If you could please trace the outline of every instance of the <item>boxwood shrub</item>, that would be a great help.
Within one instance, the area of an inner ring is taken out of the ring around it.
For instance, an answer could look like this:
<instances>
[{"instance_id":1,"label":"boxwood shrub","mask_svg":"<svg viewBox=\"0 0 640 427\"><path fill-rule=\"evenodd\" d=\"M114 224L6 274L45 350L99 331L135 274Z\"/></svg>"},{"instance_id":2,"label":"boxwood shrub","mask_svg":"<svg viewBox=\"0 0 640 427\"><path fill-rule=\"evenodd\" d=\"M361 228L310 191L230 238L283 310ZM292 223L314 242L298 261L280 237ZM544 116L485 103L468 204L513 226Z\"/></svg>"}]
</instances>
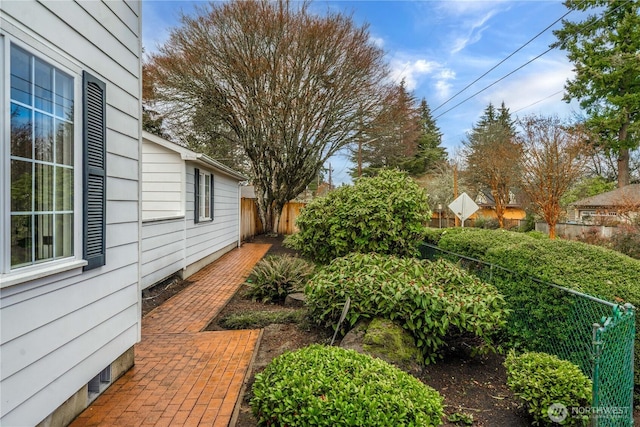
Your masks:
<instances>
[{"instance_id":1,"label":"boxwood shrub","mask_svg":"<svg viewBox=\"0 0 640 427\"><path fill-rule=\"evenodd\" d=\"M584 408L591 405L592 387L591 380L583 374L577 366L568 361L560 359L550 354L533 352L516 355L515 352L510 352L504 363L507 373L507 383L513 393L524 401L528 411L533 419L533 425L554 425L549 414L549 407L554 404L563 404L569 411L566 419L560 424L565 425L581 426L587 425L588 418L571 416L571 407L578 407Z\"/></svg>"},{"instance_id":2,"label":"boxwood shrub","mask_svg":"<svg viewBox=\"0 0 640 427\"><path fill-rule=\"evenodd\" d=\"M504 326L507 312L506 303L495 287L484 282L444 259L434 262L424 261L414 258L401 258L389 255L353 253L337 259L319 270L308 282L305 290L310 317L327 326L334 326L340 315L347 297L351 297L351 307L347 316L348 324L352 326L361 318L382 317L397 321L415 337L417 347L423 352L426 362L432 362L438 357L438 351L445 343L447 335L470 333L482 339L483 343L477 350L492 349L491 335Z\"/></svg>"},{"instance_id":3,"label":"boxwood shrub","mask_svg":"<svg viewBox=\"0 0 640 427\"><path fill-rule=\"evenodd\" d=\"M365 177L358 179L354 185L340 187L326 196L315 199L302 210L296 223L300 231L288 241L304 255L318 262L326 264L333 259L351 252L374 252L401 255L416 255L418 244L422 242L430 212L425 191L404 173L392 170L384 170L374 177Z\"/></svg>"},{"instance_id":4,"label":"boxwood shrub","mask_svg":"<svg viewBox=\"0 0 640 427\"><path fill-rule=\"evenodd\" d=\"M366 427L381 426L440 426L443 415L442 398L437 391L388 363L357 352L336 347L313 345L296 351L283 354L272 361L263 372L256 375L251 406L260 426L362 426Z\"/></svg>"}]
</instances>

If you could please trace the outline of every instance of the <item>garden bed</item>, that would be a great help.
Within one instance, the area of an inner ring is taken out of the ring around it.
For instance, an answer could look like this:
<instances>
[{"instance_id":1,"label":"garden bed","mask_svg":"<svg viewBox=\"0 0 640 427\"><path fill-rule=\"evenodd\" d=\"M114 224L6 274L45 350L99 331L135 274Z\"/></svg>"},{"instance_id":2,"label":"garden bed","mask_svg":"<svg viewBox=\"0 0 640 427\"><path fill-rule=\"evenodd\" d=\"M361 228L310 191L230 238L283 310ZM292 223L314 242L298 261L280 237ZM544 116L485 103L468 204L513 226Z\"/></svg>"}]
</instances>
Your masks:
<instances>
[{"instance_id":1,"label":"garden bed","mask_svg":"<svg viewBox=\"0 0 640 427\"><path fill-rule=\"evenodd\" d=\"M503 365L504 357L500 355L490 355L482 357L470 358L464 352L454 351L437 363L426 367L420 379L440 392L445 398L445 411L448 417L456 414L473 416L475 426L511 426L516 427L528 425L524 412L506 385L506 375ZM275 357L287 351L301 348L313 343L329 343L332 332L312 326L307 321L303 320L295 323L281 324L272 324L264 328L262 339L248 379L248 386L242 400L237 427L256 427L256 421L251 412L249 404L254 376L259 372ZM289 312L297 310L275 304L266 304L252 301L244 295L247 288L242 287L213 321L206 330L225 330L224 320L234 314L266 312ZM254 240L260 243L271 243L270 255L292 254L291 250L281 246L281 238L271 238L260 236ZM466 425L461 422L457 423L447 421L445 416L444 426Z\"/></svg>"},{"instance_id":2,"label":"garden bed","mask_svg":"<svg viewBox=\"0 0 640 427\"><path fill-rule=\"evenodd\" d=\"M473 426L512 427L528 426L526 415L506 385L506 375L503 365L504 357L500 355L490 355L482 357L470 358L463 352L453 352L435 364L427 366L421 375L420 379L440 392L445 398L445 411L448 417L458 415L472 415L474 420ZM257 423L251 412L249 404L255 374L259 372L275 357L287 351L298 349L314 343L330 343L331 332L311 325L305 320L292 323L280 324L271 324L265 327L255 360L248 375L248 385L242 400L236 427L255 427ZM222 320L233 314L256 313L269 312L274 315L287 314L297 310L276 304L265 304L253 301L244 295L247 288L243 285L220 313L208 326L206 330L225 330ZM143 316L192 283L172 278L143 292ZM296 252L282 246L282 237L257 236L252 242L273 244L268 253L272 255L292 254ZM466 425L462 422L449 422L445 416L444 426Z\"/></svg>"}]
</instances>

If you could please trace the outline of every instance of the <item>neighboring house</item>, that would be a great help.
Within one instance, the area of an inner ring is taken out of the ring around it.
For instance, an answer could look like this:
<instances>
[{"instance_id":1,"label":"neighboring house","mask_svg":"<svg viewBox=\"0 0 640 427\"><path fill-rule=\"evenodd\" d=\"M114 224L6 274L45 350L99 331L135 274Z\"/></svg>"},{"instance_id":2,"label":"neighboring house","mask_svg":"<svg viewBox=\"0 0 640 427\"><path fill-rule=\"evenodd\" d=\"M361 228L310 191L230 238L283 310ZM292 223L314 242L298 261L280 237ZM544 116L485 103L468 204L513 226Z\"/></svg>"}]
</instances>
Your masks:
<instances>
[{"instance_id":1,"label":"neighboring house","mask_svg":"<svg viewBox=\"0 0 640 427\"><path fill-rule=\"evenodd\" d=\"M248 178L205 155L197 153L167 140L147 132L143 132L142 159L142 239L141 280L142 290L178 272L184 279L230 250L240 245L240 183Z\"/></svg>"},{"instance_id":2,"label":"neighboring house","mask_svg":"<svg viewBox=\"0 0 640 427\"><path fill-rule=\"evenodd\" d=\"M628 222L640 214L640 184L631 184L624 187L576 201L569 206L573 209L571 220L589 224Z\"/></svg>"},{"instance_id":3,"label":"neighboring house","mask_svg":"<svg viewBox=\"0 0 640 427\"><path fill-rule=\"evenodd\" d=\"M134 345L140 338L139 246L140 220L139 195L141 136L141 2L129 0L93 1L20 1L4 0L0 2L0 88L1 110L0 181L0 426L66 425L88 405L90 401L133 364Z\"/></svg>"},{"instance_id":4,"label":"neighboring house","mask_svg":"<svg viewBox=\"0 0 640 427\"><path fill-rule=\"evenodd\" d=\"M497 218L495 210L495 200L490 191L487 190L483 191L479 191L475 199L476 204L481 208L470 218ZM525 211L518 202L514 193L510 191L509 194L509 202L505 208L504 219L509 220L522 220L527 216Z\"/></svg>"}]
</instances>

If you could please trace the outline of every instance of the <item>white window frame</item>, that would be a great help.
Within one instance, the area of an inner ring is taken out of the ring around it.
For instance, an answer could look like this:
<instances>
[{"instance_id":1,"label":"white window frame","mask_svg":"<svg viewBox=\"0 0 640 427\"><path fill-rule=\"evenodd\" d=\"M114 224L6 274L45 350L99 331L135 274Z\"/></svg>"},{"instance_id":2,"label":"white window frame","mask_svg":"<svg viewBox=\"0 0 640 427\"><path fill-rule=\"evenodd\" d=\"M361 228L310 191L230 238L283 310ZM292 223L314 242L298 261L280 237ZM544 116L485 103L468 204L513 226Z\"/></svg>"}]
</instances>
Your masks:
<instances>
[{"instance_id":1,"label":"white window frame","mask_svg":"<svg viewBox=\"0 0 640 427\"><path fill-rule=\"evenodd\" d=\"M1 141L0 148L0 161L2 173L0 177L0 236L6 236L0 240L0 288L6 287L70 270L80 268L88 263L82 259L82 195L83 163L82 152L83 148L82 135L82 68L67 58L61 57L58 52L40 47L39 49L7 33L0 32L0 100L3 106L0 116ZM72 77L74 92L74 125L73 136L74 178L73 213L74 217L73 246L73 253L71 257L45 261L26 266L11 268L10 227L11 222L10 213L10 107L10 48L12 44ZM42 45L38 41L33 40L33 45Z\"/></svg>"},{"instance_id":2,"label":"white window frame","mask_svg":"<svg viewBox=\"0 0 640 427\"><path fill-rule=\"evenodd\" d=\"M198 217L199 215L199 221L203 222L207 221L211 221L213 217L211 210L212 210L212 200L213 190L211 184L212 179L211 178L213 174L209 172L201 169L199 171L199 186L198 190L199 210ZM207 198L206 191L207 185L209 188L209 193ZM206 210L208 207L210 211L208 217L206 214Z\"/></svg>"}]
</instances>

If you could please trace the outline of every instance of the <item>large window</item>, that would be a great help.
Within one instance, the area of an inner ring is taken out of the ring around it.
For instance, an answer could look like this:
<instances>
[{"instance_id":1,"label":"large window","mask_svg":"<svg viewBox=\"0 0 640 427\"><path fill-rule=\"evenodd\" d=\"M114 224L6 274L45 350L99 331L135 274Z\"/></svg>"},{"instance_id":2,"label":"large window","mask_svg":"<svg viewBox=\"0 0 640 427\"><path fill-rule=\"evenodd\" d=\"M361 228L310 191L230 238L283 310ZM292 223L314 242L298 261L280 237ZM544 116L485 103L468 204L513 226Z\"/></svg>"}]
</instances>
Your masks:
<instances>
[{"instance_id":1,"label":"large window","mask_svg":"<svg viewBox=\"0 0 640 427\"><path fill-rule=\"evenodd\" d=\"M74 95L74 78L43 60L12 44L10 48L10 257L11 269L51 260L69 257L74 255Z\"/></svg>"},{"instance_id":2,"label":"large window","mask_svg":"<svg viewBox=\"0 0 640 427\"><path fill-rule=\"evenodd\" d=\"M3 134L0 156L1 169L0 183L3 187L0 200L0 285L19 283L43 275L81 266L86 270L105 265L106 204L106 84L64 58L59 59L67 65L60 65L36 51L7 39L5 34L0 34L0 53L3 65L7 62L8 75L2 74L7 85L0 87Z\"/></svg>"}]
</instances>

